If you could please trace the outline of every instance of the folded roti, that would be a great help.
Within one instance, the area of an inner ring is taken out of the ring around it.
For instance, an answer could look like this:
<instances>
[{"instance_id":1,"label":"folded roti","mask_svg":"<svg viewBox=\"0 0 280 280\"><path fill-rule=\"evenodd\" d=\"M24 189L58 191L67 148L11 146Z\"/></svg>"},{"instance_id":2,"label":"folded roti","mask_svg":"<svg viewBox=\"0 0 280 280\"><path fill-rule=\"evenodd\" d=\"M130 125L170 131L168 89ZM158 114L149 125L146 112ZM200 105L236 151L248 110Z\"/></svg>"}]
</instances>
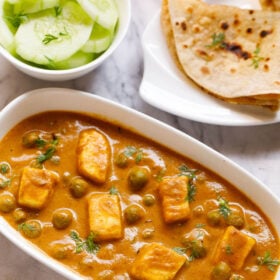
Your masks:
<instances>
[{"instance_id":1,"label":"folded roti","mask_svg":"<svg viewBox=\"0 0 280 280\"><path fill-rule=\"evenodd\" d=\"M162 13L161 17L163 30L165 34L170 51L180 69L190 78L209 93L219 98L232 103L265 106L274 109L278 108L280 97L280 12L244 10L236 7L220 5L211 5L199 0L163 0Z\"/></svg>"},{"instance_id":2,"label":"folded roti","mask_svg":"<svg viewBox=\"0 0 280 280\"><path fill-rule=\"evenodd\" d=\"M260 3L263 9L266 10L270 10L275 11L280 10L280 0L260 0Z\"/></svg>"}]
</instances>

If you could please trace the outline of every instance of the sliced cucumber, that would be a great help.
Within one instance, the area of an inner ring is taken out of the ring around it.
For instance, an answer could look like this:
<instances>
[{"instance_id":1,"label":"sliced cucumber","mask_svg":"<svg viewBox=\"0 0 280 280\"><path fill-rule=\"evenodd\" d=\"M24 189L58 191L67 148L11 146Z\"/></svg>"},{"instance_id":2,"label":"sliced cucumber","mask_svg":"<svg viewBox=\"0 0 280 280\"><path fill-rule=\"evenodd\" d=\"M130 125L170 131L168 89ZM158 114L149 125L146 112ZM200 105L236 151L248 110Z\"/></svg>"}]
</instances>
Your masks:
<instances>
[{"instance_id":1,"label":"sliced cucumber","mask_svg":"<svg viewBox=\"0 0 280 280\"><path fill-rule=\"evenodd\" d=\"M118 9L116 5L115 0L77 0L77 1L82 7L90 16L92 19L105 28L110 30L114 30L115 27L118 20Z\"/></svg>"},{"instance_id":2,"label":"sliced cucumber","mask_svg":"<svg viewBox=\"0 0 280 280\"><path fill-rule=\"evenodd\" d=\"M47 9L57 7L59 6L60 2L59 0L16 0L18 1L13 0L14 8L14 14L23 14L34 13Z\"/></svg>"},{"instance_id":3,"label":"sliced cucumber","mask_svg":"<svg viewBox=\"0 0 280 280\"><path fill-rule=\"evenodd\" d=\"M6 49L11 52L13 48L14 38L12 31L9 28L6 22L4 14L4 0L0 0L0 45L1 45Z\"/></svg>"},{"instance_id":4,"label":"sliced cucumber","mask_svg":"<svg viewBox=\"0 0 280 280\"><path fill-rule=\"evenodd\" d=\"M95 57L96 56L92 53L85 53L81 51L79 51L73 55L69 58L65 60L58 62L54 63L50 63L50 64L46 66L50 69L54 69L61 70L75 68L86 64L92 61Z\"/></svg>"},{"instance_id":5,"label":"sliced cucumber","mask_svg":"<svg viewBox=\"0 0 280 280\"><path fill-rule=\"evenodd\" d=\"M62 5L62 12L58 15L53 13L53 9L39 17L37 16L21 24L18 29L15 35L15 45L17 54L26 60L37 64L46 65L52 62L56 62L64 60L70 57L80 49L86 42L89 38L93 27L93 22L78 4L72 1L67 1L63 7Z\"/></svg>"},{"instance_id":6,"label":"sliced cucumber","mask_svg":"<svg viewBox=\"0 0 280 280\"><path fill-rule=\"evenodd\" d=\"M82 51L89 53L100 53L105 51L110 45L112 41L113 35L111 31L107 29L104 28L98 24L95 24L89 40L88 40L82 48Z\"/></svg>"}]
</instances>

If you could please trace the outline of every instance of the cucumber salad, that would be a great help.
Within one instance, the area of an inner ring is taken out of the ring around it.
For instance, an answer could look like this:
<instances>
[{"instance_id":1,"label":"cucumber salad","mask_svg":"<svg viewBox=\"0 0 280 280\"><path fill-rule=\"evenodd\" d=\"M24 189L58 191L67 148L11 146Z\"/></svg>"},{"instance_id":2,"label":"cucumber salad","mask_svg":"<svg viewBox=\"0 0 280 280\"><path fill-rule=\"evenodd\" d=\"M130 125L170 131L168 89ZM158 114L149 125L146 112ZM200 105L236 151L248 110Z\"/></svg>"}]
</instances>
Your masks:
<instances>
[{"instance_id":1,"label":"cucumber salad","mask_svg":"<svg viewBox=\"0 0 280 280\"><path fill-rule=\"evenodd\" d=\"M117 6L114 0L6 0L0 0L0 44L14 56L22 61L31 65L47 69L68 69L77 67L86 64L95 59L108 49L113 40L117 26L119 17Z\"/></svg>"}]
</instances>

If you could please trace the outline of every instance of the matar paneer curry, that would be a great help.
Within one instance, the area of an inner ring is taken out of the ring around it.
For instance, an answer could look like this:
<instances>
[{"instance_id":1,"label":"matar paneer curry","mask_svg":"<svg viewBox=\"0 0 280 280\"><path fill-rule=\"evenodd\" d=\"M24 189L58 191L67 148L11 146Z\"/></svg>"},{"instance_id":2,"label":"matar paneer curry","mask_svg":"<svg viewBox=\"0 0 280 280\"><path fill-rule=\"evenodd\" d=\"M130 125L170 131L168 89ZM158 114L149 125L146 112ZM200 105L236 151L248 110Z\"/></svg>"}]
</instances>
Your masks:
<instances>
[{"instance_id":1,"label":"matar paneer curry","mask_svg":"<svg viewBox=\"0 0 280 280\"><path fill-rule=\"evenodd\" d=\"M206 279L217 280L269 280L274 279L279 265L279 239L273 226L262 211L248 198L226 181L199 164L120 126L82 114L66 112L47 112L29 118L16 125L0 142L0 212L5 219L26 238L52 257L88 279L188 280Z\"/></svg>"}]
</instances>

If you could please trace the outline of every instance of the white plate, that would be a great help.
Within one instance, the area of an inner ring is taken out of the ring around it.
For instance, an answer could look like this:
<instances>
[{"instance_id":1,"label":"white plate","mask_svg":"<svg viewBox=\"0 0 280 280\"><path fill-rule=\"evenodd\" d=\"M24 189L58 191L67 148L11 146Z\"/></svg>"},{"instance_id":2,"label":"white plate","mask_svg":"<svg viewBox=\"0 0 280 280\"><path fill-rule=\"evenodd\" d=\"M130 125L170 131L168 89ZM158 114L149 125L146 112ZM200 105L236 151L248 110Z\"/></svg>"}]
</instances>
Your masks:
<instances>
[{"instance_id":1,"label":"white plate","mask_svg":"<svg viewBox=\"0 0 280 280\"><path fill-rule=\"evenodd\" d=\"M131 123L136 132L165 146L184 156L186 156L206 167L224 178L239 189L260 207L269 218L274 225L277 233L280 234L280 221L279 217L280 207L280 201L267 187L246 171L227 158L191 137L182 132L155 119L129 108L92 94L80 91L60 88L40 89L21 95L5 107L0 113L0 140L13 127L22 120L28 117L41 112L62 110L65 111L82 112L99 116L104 119L111 121L122 126L131 128ZM12 228L4 218L0 216L0 232L21 249L36 259L62 275L68 279L75 280L82 280L83 278L51 258L25 239L22 236L18 231ZM279 270L275 280L280 280L280 270ZM0 254L5 254L5 252L0 252Z\"/></svg>"},{"instance_id":2,"label":"white plate","mask_svg":"<svg viewBox=\"0 0 280 280\"><path fill-rule=\"evenodd\" d=\"M229 104L207 94L179 71L171 57L162 32L160 24L160 14L159 11L148 25L144 33L142 40L144 55L144 74L142 82L140 86L140 96L148 103L153 106L178 116L200 122L212 124L232 126L241 126L260 125L274 123L280 121L280 111L274 113L267 109L251 106L237 105ZM251 0L242 5L240 1L236 3L243 8L251 8L256 0ZM219 2L225 3L231 1L219 0ZM209 0L207 2L215 2Z\"/></svg>"}]
</instances>

